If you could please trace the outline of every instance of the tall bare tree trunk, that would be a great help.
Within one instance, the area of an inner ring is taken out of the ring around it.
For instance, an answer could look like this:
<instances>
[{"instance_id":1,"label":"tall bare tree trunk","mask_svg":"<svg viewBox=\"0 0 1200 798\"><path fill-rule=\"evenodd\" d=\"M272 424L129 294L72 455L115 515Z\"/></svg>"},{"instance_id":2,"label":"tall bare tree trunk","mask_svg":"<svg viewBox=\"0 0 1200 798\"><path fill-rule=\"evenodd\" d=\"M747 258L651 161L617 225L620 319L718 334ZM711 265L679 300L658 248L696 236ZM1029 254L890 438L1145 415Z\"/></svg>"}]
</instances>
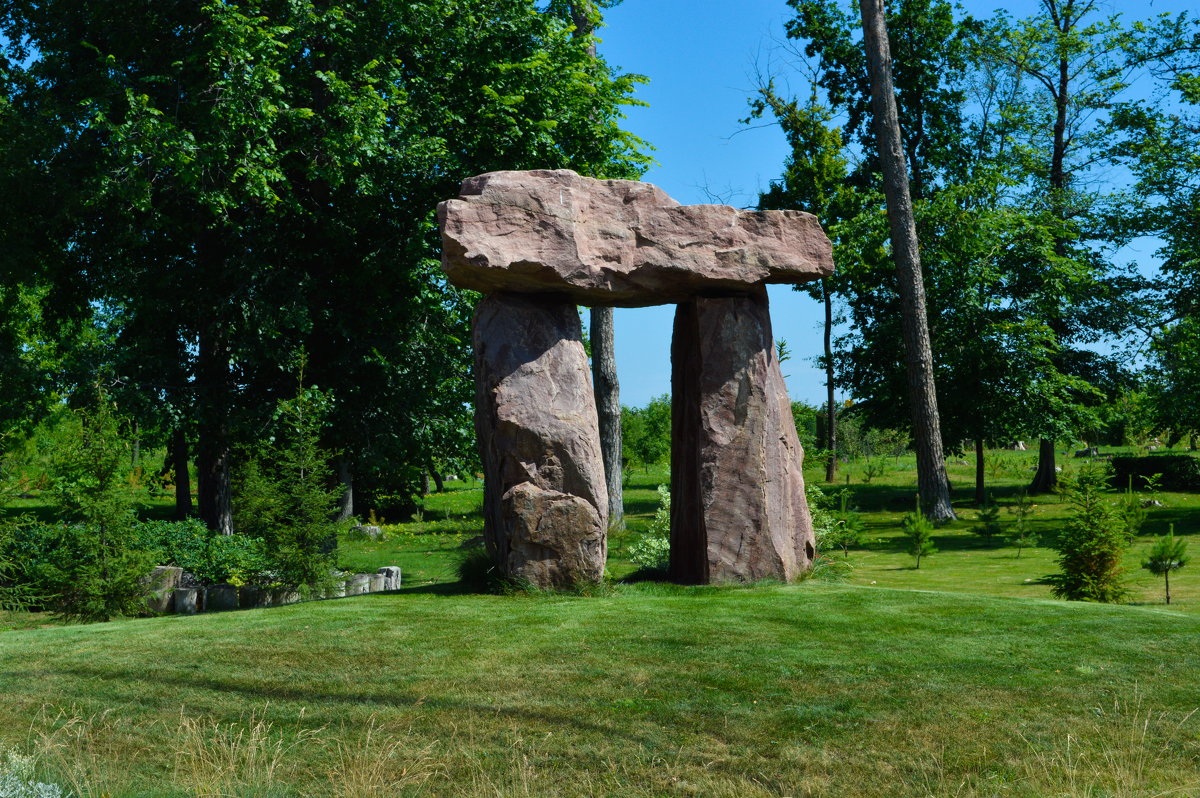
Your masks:
<instances>
[{"instance_id":1,"label":"tall bare tree trunk","mask_svg":"<svg viewBox=\"0 0 1200 798\"><path fill-rule=\"evenodd\" d=\"M1043 438L1039 442L1039 453L1037 470L1028 490L1029 493L1044 493L1052 491L1057 484L1057 475L1055 441Z\"/></svg>"},{"instance_id":2,"label":"tall bare tree trunk","mask_svg":"<svg viewBox=\"0 0 1200 798\"><path fill-rule=\"evenodd\" d=\"M618 380L615 361L613 308L609 307L593 307L590 312L591 316L589 333L592 358L593 388L597 407L602 456L608 492L608 509L609 527L615 529L624 528L622 438ZM595 26L593 0L573 0L569 4L569 12L575 28L574 37L590 36ZM588 45L588 55L596 57L596 48L593 39Z\"/></svg>"},{"instance_id":3,"label":"tall bare tree trunk","mask_svg":"<svg viewBox=\"0 0 1200 798\"><path fill-rule=\"evenodd\" d=\"M893 253L897 269L907 367L908 385L917 457L918 487L926 513L932 520L949 520L955 517L951 504L944 460L919 250L891 71L891 58L882 0L860 0L871 92L873 119L883 174Z\"/></svg>"},{"instance_id":4,"label":"tall bare tree trunk","mask_svg":"<svg viewBox=\"0 0 1200 798\"><path fill-rule=\"evenodd\" d=\"M348 458L344 455L337 457L337 472L338 480L341 490L338 501L337 520L342 521L350 519L354 514L354 502L353 473Z\"/></svg>"},{"instance_id":5,"label":"tall bare tree trunk","mask_svg":"<svg viewBox=\"0 0 1200 798\"><path fill-rule=\"evenodd\" d=\"M976 473L975 486L975 500L978 507L984 507L986 503L985 488L985 478L984 441L982 437L975 438L975 457L976 461L975 466Z\"/></svg>"},{"instance_id":6,"label":"tall bare tree trunk","mask_svg":"<svg viewBox=\"0 0 1200 798\"><path fill-rule=\"evenodd\" d=\"M826 277L821 280L825 312L824 323L824 350L827 394L826 413L826 443L828 451L828 458L825 471L825 482L835 481L837 464L836 449L837 436L836 431L837 418L834 391L834 367L831 343L832 319L833 321L831 291Z\"/></svg>"},{"instance_id":7,"label":"tall bare tree trunk","mask_svg":"<svg viewBox=\"0 0 1200 798\"><path fill-rule=\"evenodd\" d=\"M229 346L220 322L214 319L200 337L198 350L197 375L200 391L200 438L197 455L197 470L200 516L208 528L226 536L233 533L231 490L231 455L228 424L230 401Z\"/></svg>"},{"instance_id":8,"label":"tall bare tree trunk","mask_svg":"<svg viewBox=\"0 0 1200 798\"><path fill-rule=\"evenodd\" d=\"M174 431L172 437L172 462L174 470L175 492L175 516L177 520L184 520L192 514L193 508L191 493L191 481L189 469L189 451L186 433L182 427L177 427Z\"/></svg>"},{"instance_id":9,"label":"tall bare tree trunk","mask_svg":"<svg viewBox=\"0 0 1200 798\"><path fill-rule=\"evenodd\" d=\"M624 524L623 516L622 455L622 435L618 380L616 370L614 343L613 309L608 307L591 308L590 338L592 354L593 385L598 413L601 450L607 485L610 528L622 528Z\"/></svg>"},{"instance_id":10,"label":"tall bare tree trunk","mask_svg":"<svg viewBox=\"0 0 1200 798\"><path fill-rule=\"evenodd\" d=\"M428 468L428 472L434 483L434 489L436 493L445 493L445 487L443 473L431 462Z\"/></svg>"}]
</instances>

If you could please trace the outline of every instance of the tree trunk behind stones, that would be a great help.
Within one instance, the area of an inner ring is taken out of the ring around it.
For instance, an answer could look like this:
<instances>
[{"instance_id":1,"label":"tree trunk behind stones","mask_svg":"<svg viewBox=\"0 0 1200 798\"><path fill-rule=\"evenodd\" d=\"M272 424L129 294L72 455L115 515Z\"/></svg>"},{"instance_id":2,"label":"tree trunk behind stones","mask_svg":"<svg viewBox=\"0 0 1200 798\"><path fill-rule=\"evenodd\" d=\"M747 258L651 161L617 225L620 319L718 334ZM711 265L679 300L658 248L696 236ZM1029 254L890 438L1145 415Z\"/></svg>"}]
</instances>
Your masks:
<instances>
[{"instance_id":1,"label":"tree trunk behind stones","mask_svg":"<svg viewBox=\"0 0 1200 798\"><path fill-rule=\"evenodd\" d=\"M975 501L977 506L982 507L986 504L985 489L984 458L984 440L980 437L975 438L975 469L976 473L975 486Z\"/></svg>"},{"instance_id":2,"label":"tree trunk behind stones","mask_svg":"<svg viewBox=\"0 0 1200 798\"><path fill-rule=\"evenodd\" d=\"M836 432L837 420L834 391L834 366L831 339L833 317L831 291L827 279L821 279L825 313L824 322L824 349L827 397L826 408L826 446L828 454L825 471L825 482L835 481L837 464L836 451L837 436Z\"/></svg>"},{"instance_id":3,"label":"tree trunk behind stones","mask_svg":"<svg viewBox=\"0 0 1200 798\"><path fill-rule=\"evenodd\" d=\"M432 464L428 468L429 474L433 478L434 488L437 493L444 493L445 489L444 478L441 472Z\"/></svg>"},{"instance_id":4,"label":"tree trunk behind stones","mask_svg":"<svg viewBox=\"0 0 1200 798\"><path fill-rule=\"evenodd\" d=\"M201 393L200 438L197 456L197 470L200 516L208 528L226 536L233 533L231 490L231 455L228 426L230 380L228 343L218 321L214 320L209 328L201 334L198 347L197 375Z\"/></svg>"},{"instance_id":5,"label":"tree trunk behind stones","mask_svg":"<svg viewBox=\"0 0 1200 798\"><path fill-rule=\"evenodd\" d=\"M181 426L174 430L172 437L172 461L174 470L175 492L175 516L177 520L184 520L192 514L193 508L191 493L191 480L189 468L189 449L185 430Z\"/></svg>"},{"instance_id":6,"label":"tree trunk behind stones","mask_svg":"<svg viewBox=\"0 0 1200 798\"><path fill-rule=\"evenodd\" d=\"M1037 470L1028 490L1032 494L1052 492L1057 485L1057 477L1055 441L1042 438L1039 443L1039 454Z\"/></svg>"},{"instance_id":7,"label":"tree trunk behind stones","mask_svg":"<svg viewBox=\"0 0 1200 798\"><path fill-rule=\"evenodd\" d=\"M429 471L427 470L422 472L421 479L421 488L420 495L425 498L430 492L430 482Z\"/></svg>"},{"instance_id":8,"label":"tree trunk behind stones","mask_svg":"<svg viewBox=\"0 0 1200 798\"><path fill-rule=\"evenodd\" d=\"M623 496L622 434L619 395L619 385L615 362L613 309L609 307L592 307L590 313L590 328L589 333L592 356L593 387L598 416L602 456L608 489L608 523L610 528L619 529L624 527ZM577 38L591 35L595 26L593 22L594 6L591 0L575 0L569 3L569 12L575 27L573 36ZM597 53L594 39L587 44L588 55L595 58Z\"/></svg>"},{"instance_id":9,"label":"tree trunk behind stones","mask_svg":"<svg viewBox=\"0 0 1200 798\"><path fill-rule=\"evenodd\" d=\"M882 0L860 0L870 81L874 128L878 142L893 252L897 270L914 438L917 457L918 487L928 516L934 520L949 520L955 517L951 504L943 452L920 258L891 72L891 60Z\"/></svg>"},{"instance_id":10,"label":"tree trunk behind stones","mask_svg":"<svg viewBox=\"0 0 1200 798\"><path fill-rule=\"evenodd\" d=\"M618 529L623 527L623 490L622 435L618 380L615 361L613 309L609 307L596 307L591 309L590 339L592 354L592 376L599 423L600 441L608 491L609 528Z\"/></svg>"},{"instance_id":11,"label":"tree trunk behind stones","mask_svg":"<svg viewBox=\"0 0 1200 798\"><path fill-rule=\"evenodd\" d=\"M344 456L337 459L337 476L341 491L338 501L337 520L342 521L350 519L354 514L354 500L353 473L348 459Z\"/></svg>"}]
</instances>

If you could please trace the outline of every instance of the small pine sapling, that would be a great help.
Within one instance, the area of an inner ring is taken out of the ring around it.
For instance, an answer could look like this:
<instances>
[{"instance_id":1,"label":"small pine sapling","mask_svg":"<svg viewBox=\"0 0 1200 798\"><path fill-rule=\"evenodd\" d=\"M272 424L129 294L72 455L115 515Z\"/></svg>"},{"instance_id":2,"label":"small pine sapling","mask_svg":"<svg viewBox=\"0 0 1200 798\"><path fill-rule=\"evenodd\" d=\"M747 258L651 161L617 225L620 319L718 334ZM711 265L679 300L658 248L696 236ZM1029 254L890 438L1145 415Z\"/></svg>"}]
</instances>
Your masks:
<instances>
[{"instance_id":1,"label":"small pine sapling","mask_svg":"<svg viewBox=\"0 0 1200 798\"><path fill-rule=\"evenodd\" d=\"M1017 558L1019 559L1024 548L1035 546L1039 543L1038 535L1033 531L1030 520L1034 506L1033 502L1026 492L1022 491L1018 495L1014 504L1010 509L1016 518L1006 533L1005 538L1008 544L1017 548Z\"/></svg>"},{"instance_id":2,"label":"small pine sapling","mask_svg":"<svg viewBox=\"0 0 1200 798\"><path fill-rule=\"evenodd\" d=\"M999 522L1000 509L990 493L987 501L978 511L979 526L973 527L972 531L983 538L989 545L1001 532L1001 526Z\"/></svg>"},{"instance_id":3,"label":"small pine sapling","mask_svg":"<svg viewBox=\"0 0 1200 798\"><path fill-rule=\"evenodd\" d=\"M848 548L860 545L863 532L863 525L861 515L849 507L850 490L844 489L838 493L839 509L832 514L836 524L834 532L830 537L830 544L842 549L845 559L848 559Z\"/></svg>"},{"instance_id":4,"label":"small pine sapling","mask_svg":"<svg viewBox=\"0 0 1200 798\"><path fill-rule=\"evenodd\" d=\"M1059 553L1057 560L1061 571L1047 578L1055 596L1071 600L1114 602L1120 600L1127 593L1122 581L1122 558L1129 544L1119 512L1103 494L1108 485L1108 469L1089 464L1080 470L1079 475L1060 481L1061 493L1073 508L1072 514L1053 545Z\"/></svg>"},{"instance_id":5,"label":"small pine sapling","mask_svg":"<svg viewBox=\"0 0 1200 798\"><path fill-rule=\"evenodd\" d=\"M861 475L864 484L869 484L873 478L883 476L886 470L886 467L883 458L874 459L868 458L864 463Z\"/></svg>"},{"instance_id":6,"label":"small pine sapling","mask_svg":"<svg viewBox=\"0 0 1200 798\"><path fill-rule=\"evenodd\" d=\"M1135 494L1132 487L1132 476L1130 476L1126 489L1119 502L1119 514L1124 527L1126 538L1131 541L1137 537L1146 519L1147 511L1140 497Z\"/></svg>"},{"instance_id":7,"label":"small pine sapling","mask_svg":"<svg viewBox=\"0 0 1200 798\"><path fill-rule=\"evenodd\" d=\"M924 515L921 510L919 493L916 499L916 511L905 515L902 522L903 532L908 544L908 552L916 558L915 568L919 570L922 557L936 553L937 549L932 540L933 530L933 524Z\"/></svg>"},{"instance_id":8,"label":"small pine sapling","mask_svg":"<svg viewBox=\"0 0 1200 798\"><path fill-rule=\"evenodd\" d=\"M1163 576L1165 589L1165 603L1169 605L1171 601L1169 578L1170 573L1183 567L1189 562L1190 558L1187 554L1187 541L1174 537L1174 526L1172 523L1168 534L1157 539L1141 566L1155 575Z\"/></svg>"}]
</instances>

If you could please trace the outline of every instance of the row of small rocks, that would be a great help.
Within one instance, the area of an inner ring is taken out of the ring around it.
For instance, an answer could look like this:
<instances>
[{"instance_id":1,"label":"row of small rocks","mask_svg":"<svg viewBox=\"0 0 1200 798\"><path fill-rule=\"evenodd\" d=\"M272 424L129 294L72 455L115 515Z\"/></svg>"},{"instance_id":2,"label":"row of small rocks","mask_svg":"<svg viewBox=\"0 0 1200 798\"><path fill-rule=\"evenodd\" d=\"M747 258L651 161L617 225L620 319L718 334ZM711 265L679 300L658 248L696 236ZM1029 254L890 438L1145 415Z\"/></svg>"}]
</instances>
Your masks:
<instances>
[{"instance_id":1,"label":"row of small rocks","mask_svg":"<svg viewBox=\"0 0 1200 798\"><path fill-rule=\"evenodd\" d=\"M395 590L401 586L401 569L397 566L385 566L374 573L359 573L336 579L319 594L305 593L290 589L222 584L194 587L183 586L188 583L187 574L180 567L158 566L149 575L147 605L156 614L190 614L276 606L294 603L307 599L336 598Z\"/></svg>"}]
</instances>

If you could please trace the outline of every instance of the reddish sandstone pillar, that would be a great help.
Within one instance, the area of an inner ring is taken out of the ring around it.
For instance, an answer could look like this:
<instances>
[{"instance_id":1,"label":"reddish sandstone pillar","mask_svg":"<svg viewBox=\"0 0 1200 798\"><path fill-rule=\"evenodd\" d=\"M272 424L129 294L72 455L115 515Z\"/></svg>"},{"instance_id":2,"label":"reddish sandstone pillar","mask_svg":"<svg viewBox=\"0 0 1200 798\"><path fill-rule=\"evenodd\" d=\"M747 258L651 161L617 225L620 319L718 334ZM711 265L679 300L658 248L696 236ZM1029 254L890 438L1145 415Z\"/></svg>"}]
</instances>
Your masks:
<instances>
[{"instance_id":1,"label":"reddish sandstone pillar","mask_svg":"<svg viewBox=\"0 0 1200 798\"><path fill-rule=\"evenodd\" d=\"M802 468L803 456L772 338L765 287L744 295L719 298L700 298L678 305L672 348L672 501L670 573L675 581L692 584L739 582L770 578L791 581L810 567L815 554L813 530L805 496Z\"/></svg>"}]
</instances>

